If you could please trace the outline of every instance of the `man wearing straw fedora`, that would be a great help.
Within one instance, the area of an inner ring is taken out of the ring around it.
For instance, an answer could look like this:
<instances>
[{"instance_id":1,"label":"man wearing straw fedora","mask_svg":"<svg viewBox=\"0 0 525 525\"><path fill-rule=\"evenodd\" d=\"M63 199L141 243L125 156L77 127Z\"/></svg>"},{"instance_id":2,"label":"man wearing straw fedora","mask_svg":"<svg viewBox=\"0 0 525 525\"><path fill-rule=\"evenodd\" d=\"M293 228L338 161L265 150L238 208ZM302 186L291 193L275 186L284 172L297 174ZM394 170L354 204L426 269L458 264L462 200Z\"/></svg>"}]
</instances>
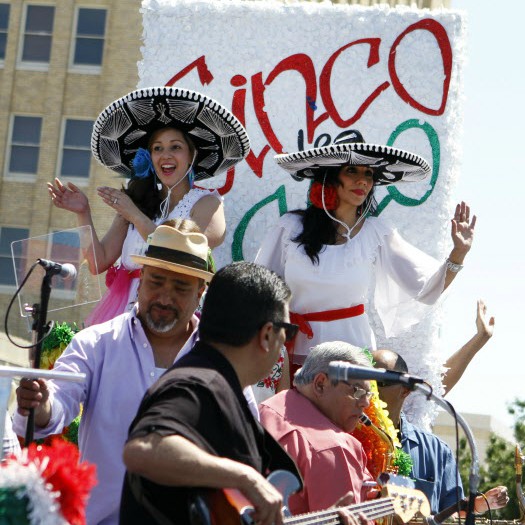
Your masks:
<instances>
[{"instance_id":1,"label":"man wearing straw fedora","mask_svg":"<svg viewBox=\"0 0 525 525\"><path fill-rule=\"evenodd\" d=\"M206 523L192 519L200 506L194 498L200 493L212 495L211 489L238 489L256 509L252 519L260 525L282 525L281 509L283 502L280 494L263 476L280 468L298 474L293 461L253 417L242 394L242 389L268 374L277 360L283 343L297 333L297 326L289 323L288 304L291 292L282 279L268 269L253 263L242 262L227 265L215 274L206 294L199 328L200 340L191 352L175 364L147 393L131 426L129 439L124 450L124 461L127 466L121 508L121 525ZM227 517L220 508L211 523L228 523ZM240 522L239 516L234 512L232 523Z\"/></svg>"},{"instance_id":2,"label":"man wearing straw fedora","mask_svg":"<svg viewBox=\"0 0 525 525\"><path fill-rule=\"evenodd\" d=\"M86 381L80 384L60 381L22 380L17 391L18 410L14 422L16 433L23 435L29 408L35 408L35 436L39 438L58 433L76 417L82 403L83 411L79 434L79 447L82 459L96 464L98 483L91 495L87 510L87 524L118 524L118 509L124 471L122 453L129 426L146 391L174 361L190 351L197 338L198 319L194 314L206 285L213 275L208 270L208 244L205 236L192 230L196 227L192 221L181 221L177 229L166 225L159 226L151 236L145 254L132 256L136 263L143 264L138 294L138 301L133 310L102 324L92 326L78 333L55 365L55 370L86 373Z\"/></svg>"}]
</instances>

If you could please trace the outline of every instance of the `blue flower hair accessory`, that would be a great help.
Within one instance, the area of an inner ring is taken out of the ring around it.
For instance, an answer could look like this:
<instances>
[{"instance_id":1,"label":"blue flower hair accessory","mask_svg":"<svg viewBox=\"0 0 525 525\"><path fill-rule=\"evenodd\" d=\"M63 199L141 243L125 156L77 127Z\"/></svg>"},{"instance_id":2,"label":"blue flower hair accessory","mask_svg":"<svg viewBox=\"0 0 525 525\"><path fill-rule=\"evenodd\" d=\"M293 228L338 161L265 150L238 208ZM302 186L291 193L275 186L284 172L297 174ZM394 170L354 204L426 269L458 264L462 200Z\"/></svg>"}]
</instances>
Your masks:
<instances>
[{"instance_id":1,"label":"blue flower hair accessory","mask_svg":"<svg viewBox=\"0 0 525 525\"><path fill-rule=\"evenodd\" d=\"M139 148L134 156L132 164L134 172L134 177L142 179L148 177L150 173L154 174L154 170L151 157L149 151L143 148Z\"/></svg>"}]
</instances>

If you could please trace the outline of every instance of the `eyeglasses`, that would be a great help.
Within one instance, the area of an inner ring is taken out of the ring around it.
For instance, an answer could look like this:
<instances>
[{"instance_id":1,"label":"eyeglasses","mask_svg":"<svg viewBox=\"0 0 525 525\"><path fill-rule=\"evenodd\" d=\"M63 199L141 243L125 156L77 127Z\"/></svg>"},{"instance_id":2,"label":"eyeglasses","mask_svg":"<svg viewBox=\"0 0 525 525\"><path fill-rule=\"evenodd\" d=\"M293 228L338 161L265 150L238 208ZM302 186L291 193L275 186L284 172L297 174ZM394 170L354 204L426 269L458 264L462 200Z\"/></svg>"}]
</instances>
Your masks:
<instances>
[{"instance_id":1,"label":"eyeglasses","mask_svg":"<svg viewBox=\"0 0 525 525\"><path fill-rule=\"evenodd\" d=\"M299 327L297 324L288 323L286 322L272 322L274 328L283 328L285 331L286 342L292 341L297 334Z\"/></svg>"},{"instance_id":2,"label":"eyeglasses","mask_svg":"<svg viewBox=\"0 0 525 525\"><path fill-rule=\"evenodd\" d=\"M366 397L367 401L371 401L370 400L374 394L373 392L369 391L366 390L356 385L353 385L349 384L349 386L353 388L353 393L349 394L356 400L359 401Z\"/></svg>"}]
</instances>

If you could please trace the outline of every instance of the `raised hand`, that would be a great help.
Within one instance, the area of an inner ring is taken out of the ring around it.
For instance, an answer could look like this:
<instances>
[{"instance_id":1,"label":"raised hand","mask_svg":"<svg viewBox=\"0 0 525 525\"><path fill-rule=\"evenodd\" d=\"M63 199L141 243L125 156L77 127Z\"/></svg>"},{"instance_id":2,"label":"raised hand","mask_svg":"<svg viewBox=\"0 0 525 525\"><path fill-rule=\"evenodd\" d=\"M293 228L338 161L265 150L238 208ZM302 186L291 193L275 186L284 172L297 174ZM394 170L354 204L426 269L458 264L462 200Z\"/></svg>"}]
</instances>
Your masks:
<instances>
[{"instance_id":1,"label":"raised hand","mask_svg":"<svg viewBox=\"0 0 525 525\"><path fill-rule=\"evenodd\" d=\"M112 208L128 222L135 223L137 217L140 213L140 211L128 195L121 190L105 186L102 186L97 188L98 195L101 197L105 204Z\"/></svg>"},{"instance_id":2,"label":"raised hand","mask_svg":"<svg viewBox=\"0 0 525 525\"><path fill-rule=\"evenodd\" d=\"M55 178L54 183L47 182L48 193L50 194L53 204L57 207L78 214L84 214L89 211L89 202L87 197L77 186L70 182L66 186L57 178Z\"/></svg>"},{"instance_id":3,"label":"raised hand","mask_svg":"<svg viewBox=\"0 0 525 525\"><path fill-rule=\"evenodd\" d=\"M476 221L476 215L470 216L470 208L464 201L459 204L457 204L454 216L451 222L451 235L454 246L453 250L457 256L464 257L471 248L474 237L474 232ZM462 262L462 258L461 260L454 260L451 262Z\"/></svg>"},{"instance_id":4,"label":"raised hand","mask_svg":"<svg viewBox=\"0 0 525 525\"><path fill-rule=\"evenodd\" d=\"M483 300L480 298L477 302L477 310L476 323L477 333L479 336L483 336L488 339L492 337L494 331L495 319L492 315L489 319L486 314L487 308Z\"/></svg>"}]
</instances>

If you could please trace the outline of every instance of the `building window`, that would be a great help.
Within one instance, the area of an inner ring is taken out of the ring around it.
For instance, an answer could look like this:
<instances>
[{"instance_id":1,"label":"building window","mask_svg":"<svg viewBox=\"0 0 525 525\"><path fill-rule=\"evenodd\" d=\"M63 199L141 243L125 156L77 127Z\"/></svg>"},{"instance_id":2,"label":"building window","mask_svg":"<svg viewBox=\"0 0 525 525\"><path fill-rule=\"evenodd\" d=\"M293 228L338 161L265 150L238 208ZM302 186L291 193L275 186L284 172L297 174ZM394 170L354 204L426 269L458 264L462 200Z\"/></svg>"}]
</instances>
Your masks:
<instances>
[{"instance_id":1,"label":"building window","mask_svg":"<svg viewBox=\"0 0 525 525\"><path fill-rule=\"evenodd\" d=\"M64 129L62 147L62 157L60 166L60 175L64 177L89 177L89 173L91 157L90 143L93 124L93 120L82 120L66 119Z\"/></svg>"},{"instance_id":2,"label":"building window","mask_svg":"<svg viewBox=\"0 0 525 525\"><path fill-rule=\"evenodd\" d=\"M21 62L30 63L41 65L47 65L50 60L54 19L55 10L55 6L37 5L26 5L25 22L22 47Z\"/></svg>"},{"instance_id":3,"label":"building window","mask_svg":"<svg viewBox=\"0 0 525 525\"><path fill-rule=\"evenodd\" d=\"M8 171L10 175L21 174L25 174L36 175L38 170L42 117L14 116L10 144L10 149Z\"/></svg>"},{"instance_id":4,"label":"building window","mask_svg":"<svg viewBox=\"0 0 525 525\"><path fill-rule=\"evenodd\" d=\"M8 27L10 8L10 4L0 3L0 62L5 61L7 41Z\"/></svg>"},{"instance_id":5,"label":"building window","mask_svg":"<svg viewBox=\"0 0 525 525\"><path fill-rule=\"evenodd\" d=\"M28 238L29 234L29 229L24 228L2 227L0 229L0 285L9 286L15 286L16 284L11 247L11 242ZM23 268L25 254L21 253L14 253L14 259L16 268ZM19 248L26 243L16 243Z\"/></svg>"},{"instance_id":6,"label":"building window","mask_svg":"<svg viewBox=\"0 0 525 525\"><path fill-rule=\"evenodd\" d=\"M73 66L90 67L89 68L102 66L107 11L103 9L79 8L77 12L77 16L76 33L74 51L72 62Z\"/></svg>"}]
</instances>

